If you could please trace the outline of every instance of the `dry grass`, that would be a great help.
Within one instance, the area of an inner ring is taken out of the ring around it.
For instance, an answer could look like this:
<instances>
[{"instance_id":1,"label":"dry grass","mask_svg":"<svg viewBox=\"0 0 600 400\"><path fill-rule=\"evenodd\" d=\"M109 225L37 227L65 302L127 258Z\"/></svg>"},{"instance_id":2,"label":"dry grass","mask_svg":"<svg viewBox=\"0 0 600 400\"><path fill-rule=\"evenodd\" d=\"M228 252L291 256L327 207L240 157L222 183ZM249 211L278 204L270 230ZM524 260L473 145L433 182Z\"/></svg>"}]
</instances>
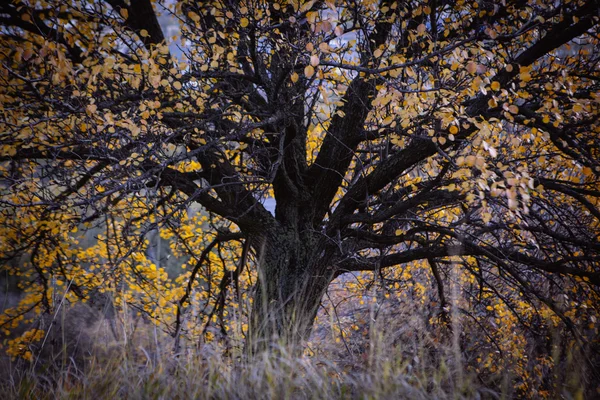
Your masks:
<instances>
[{"instance_id":1,"label":"dry grass","mask_svg":"<svg viewBox=\"0 0 600 400\"><path fill-rule=\"evenodd\" d=\"M508 366L499 366L499 373L484 375L475 373L474 355L465 350L464 342L482 340L475 327L452 320L455 329L437 333L425 325L426 318L413 308L395 305L375 312L373 306L365 304L362 308L352 304L333 311L325 304L304 355L300 356L280 344L271 351L249 358L244 355L241 340L231 339L227 348L222 344L203 345L183 342L179 354L174 354L174 339L147 321L130 315L79 304L63 308L56 314L40 321L41 327L50 333L33 348L34 361L12 360L2 354L0 360L0 399L110 399L115 398L138 399L446 399L570 398L582 399L598 390L597 382L585 382L586 373L581 354L553 355L554 360L565 359L562 367L543 371L542 377L554 380L553 389L542 396L540 387L531 386L525 391L515 389L515 376Z\"/></svg>"},{"instance_id":2,"label":"dry grass","mask_svg":"<svg viewBox=\"0 0 600 400\"><path fill-rule=\"evenodd\" d=\"M145 361L125 354L102 360L92 357L83 367L70 364L64 369L51 371L15 370L10 379L2 385L3 398L97 399L102 398L160 399L183 398L212 399L367 399L409 398L413 399L444 398L476 398L477 391L470 382L458 382L456 377L447 366L421 367L417 370L411 368L409 364L391 356L379 358L358 372L344 371L324 359L296 358L283 351L278 351L271 354L263 354L250 361L236 361L215 356L196 355L178 359L166 356L154 361L149 358Z\"/></svg>"},{"instance_id":3,"label":"dry grass","mask_svg":"<svg viewBox=\"0 0 600 400\"><path fill-rule=\"evenodd\" d=\"M408 345L408 351L390 340L379 327L372 326L370 337L365 345L368 349L361 353L343 352L335 340L321 339L310 356L296 357L283 346L249 359L233 348L224 355L223 348L189 345L178 355L172 354L173 340L145 322L131 322L127 328L108 319L93 320L83 308L74 308L55 325L33 363L3 359L3 374L0 386L0 397L4 399L34 398L39 399L92 399L107 398L150 399L364 399L497 398L495 394L478 386L475 381L453 357L453 349L440 347L433 352L425 343Z\"/></svg>"}]
</instances>

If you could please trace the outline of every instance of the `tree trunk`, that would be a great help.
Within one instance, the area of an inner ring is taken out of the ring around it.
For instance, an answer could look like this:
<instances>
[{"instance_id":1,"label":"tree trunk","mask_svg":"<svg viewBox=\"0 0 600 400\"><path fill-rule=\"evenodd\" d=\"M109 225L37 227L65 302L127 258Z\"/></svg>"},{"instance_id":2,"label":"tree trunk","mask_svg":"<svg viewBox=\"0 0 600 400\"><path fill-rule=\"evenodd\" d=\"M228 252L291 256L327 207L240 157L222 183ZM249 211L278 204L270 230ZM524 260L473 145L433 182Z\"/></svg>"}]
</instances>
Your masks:
<instances>
[{"instance_id":1,"label":"tree trunk","mask_svg":"<svg viewBox=\"0 0 600 400\"><path fill-rule=\"evenodd\" d=\"M255 288L247 347L248 351L253 354L280 345L290 346L295 350L299 350L303 341L308 339L321 300L333 276L332 272L317 261L322 247L314 235L301 236L292 231L278 230L274 234L270 234L263 242L259 252L258 269L259 279Z\"/></svg>"}]
</instances>

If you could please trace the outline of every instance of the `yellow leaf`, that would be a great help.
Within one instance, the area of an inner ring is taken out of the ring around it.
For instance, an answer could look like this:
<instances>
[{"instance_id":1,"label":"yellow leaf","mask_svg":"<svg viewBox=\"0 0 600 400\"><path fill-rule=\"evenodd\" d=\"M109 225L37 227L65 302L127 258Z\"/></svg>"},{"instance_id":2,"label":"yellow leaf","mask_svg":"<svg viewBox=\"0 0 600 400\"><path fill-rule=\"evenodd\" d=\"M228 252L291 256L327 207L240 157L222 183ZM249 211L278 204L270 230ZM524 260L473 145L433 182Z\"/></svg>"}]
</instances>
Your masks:
<instances>
[{"instance_id":1,"label":"yellow leaf","mask_svg":"<svg viewBox=\"0 0 600 400\"><path fill-rule=\"evenodd\" d=\"M576 103L575 105L574 103L573 109L572 107L573 112L581 112L585 109L583 107L580 103Z\"/></svg>"},{"instance_id":2,"label":"yellow leaf","mask_svg":"<svg viewBox=\"0 0 600 400\"><path fill-rule=\"evenodd\" d=\"M199 15L192 11L188 12L188 17L194 21L195 22L199 22L200 20L200 19Z\"/></svg>"},{"instance_id":3,"label":"yellow leaf","mask_svg":"<svg viewBox=\"0 0 600 400\"><path fill-rule=\"evenodd\" d=\"M23 60L27 60L31 58L33 55L34 54L33 49L29 48L26 48L23 52L22 56Z\"/></svg>"},{"instance_id":4,"label":"yellow leaf","mask_svg":"<svg viewBox=\"0 0 600 400\"><path fill-rule=\"evenodd\" d=\"M420 24L417 28L417 32L420 34L421 34L425 33L426 29L426 26L424 24Z\"/></svg>"},{"instance_id":5,"label":"yellow leaf","mask_svg":"<svg viewBox=\"0 0 600 400\"><path fill-rule=\"evenodd\" d=\"M486 212L482 213L482 219L486 224L490 222L492 218L490 213L484 213Z\"/></svg>"},{"instance_id":6,"label":"yellow leaf","mask_svg":"<svg viewBox=\"0 0 600 400\"><path fill-rule=\"evenodd\" d=\"M94 104L91 104L87 106L86 110L88 114L94 114L96 112L97 108L98 107Z\"/></svg>"},{"instance_id":7,"label":"yellow leaf","mask_svg":"<svg viewBox=\"0 0 600 400\"><path fill-rule=\"evenodd\" d=\"M477 64L473 62L469 62L467 65L467 71L472 74L475 74L477 71Z\"/></svg>"},{"instance_id":8,"label":"yellow leaf","mask_svg":"<svg viewBox=\"0 0 600 400\"><path fill-rule=\"evenodd\" d=\"M178 81L176 81L173 83L173 87L177 90L180 90L182 88L182 84Z\"/></svg>"},{"instance_id":9,"label":"yellow leaf","mask_svg":"<svg viewBox=\"0 0 600 400\"><path fill-rule=\"evenodd\" d=\"M525 82L529 82L531 79L531 74L527 71L519 74L519 77L521 81Z\"/></svg>"},{"instance_id":10,"label":"yellow leaf","mask_svg":"<svg viewBox=\"0 0 600 400\"><path fill-rule=\"evenodd\" d=\"M292 73L290 78L293 83L296 83L298 81L299 77L299 75L295 72Z\"/></svg>"},{"instance_id":11,"label":"yellow leaf","mask_svg":"<svg viewBox=\"0 0 600 400\"><path fill-rule=\"evenodd\" d=\"M315 71L313 67L314 66L309 65L305 67L304 72L305 76L308 78L312 77L313 76Z\"/></svg>"},{"instance_id":12,"label":"yellow leaf","mask_svg":"<svg viewBox=\"0 0 600 400\"><path fill-rule=\"evenodd\" d=\"M145 29L141 29L139 33L141 37L148 37L149 35L148 31Z\"/></svg>"},{"instance_id":13,"label":"yellow leaf","mask_svg":"<svg viewBox=\"0 0 600 400\"><path fill-rule=\"evenodd\" d=\"M133 124L129 126L131 134L133 138L138 137L141 131L140 127L134 124Z\"/></svg>"},{"instance_id":14,"label":"yellow leaf","mask_svg":"<svg viewBox=\"0 0 600 400\"><path fill-rule=\"evenodd\" d=\"M240 20L240 26L243 28L247 27L249 25L249 21L248 18L245 17Z\"/></svg>"},{"instance_id":15,"label":"yellow leaf","mask_svg":"<svg viewBox=\"0 0 600 400\"><path fill-rule=\"evenodd\" d=\"M499 82L497 81L493 81L495 82L492 82L491 86L492 90L496 91L500 90L500 86L501 87Z\"/></svg>"},{"instance_id":16,"label":"yellow leaf","mask_svg":"<svg viewBox=\"0 0 600 400\"><path fill-rule=\"evenodd\" d=\"M310 64L314 67L318 66L320 61L318 56L316 55L312 55L310 58Z\"/></svg>"},{"instance_id":17,"label":"yellow leaf","mask_svg":"<svg viewBox=\"0 0 600 400\"><path fill-rule=\"evenodd\" d=\"M119 12L121 16L125 19L129 18L128 17L128 10L125 8L121 8Z\"/></svg>"},{"instance_id":18,"label":"yellow leaf","mask_svg":"<svg viewBox=\"0 0 600 400\"><path fill-rule=\"evenodd\" d=\"M519 112L519 108L515 105L510 105L508 108L509 112L513 114L517 114Z\"/></svg>"},{"instance_id":19,"label":"yellow leaf","mask_svg":"<svg viewBox=\"0 0 600 400\"><path fill-rule=\"evenodd\" d=\"M459 130L457 126L456 125L452 125L449 129L449 132L454 135L458 133Z\"/></svg>"},{"instance_id":20,"label":"yellow leaf","mask_svg":"<svg viewBox=\"0 0 600 400\"><path fill-rule=\"evenodd\" d=\"M315 2L315 0L312 0L307 2L302 5L299 11L301 12L305 12L311 9L311 8Z\"/></svg>"}]
</instances>

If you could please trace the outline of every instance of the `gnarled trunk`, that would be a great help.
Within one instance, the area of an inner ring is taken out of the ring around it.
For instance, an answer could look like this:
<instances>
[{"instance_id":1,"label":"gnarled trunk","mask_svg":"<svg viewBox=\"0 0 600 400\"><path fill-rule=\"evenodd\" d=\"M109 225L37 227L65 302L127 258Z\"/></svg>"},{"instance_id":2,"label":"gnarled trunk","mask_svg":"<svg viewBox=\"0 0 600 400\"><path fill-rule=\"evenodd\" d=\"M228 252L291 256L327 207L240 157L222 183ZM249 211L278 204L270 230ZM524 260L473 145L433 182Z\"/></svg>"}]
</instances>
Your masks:
<instances>
[{"instance_id":1,"label":"gnarled trunk","mask_svg":"<svg viewBox=\"0 0 600 400\"><path fill-rule=\"evenodd\" d=\"M314 235L301 236L292 231L278 230L267 237L262 244L259 261L259 279L255 288L247 347L252 354L267 349L272 345L282 344L299 349L302 341L308 339L321 300L333 276L332 271L316 260L322 260L318 253L322 248Z\"/></svg>"}]
</instances>

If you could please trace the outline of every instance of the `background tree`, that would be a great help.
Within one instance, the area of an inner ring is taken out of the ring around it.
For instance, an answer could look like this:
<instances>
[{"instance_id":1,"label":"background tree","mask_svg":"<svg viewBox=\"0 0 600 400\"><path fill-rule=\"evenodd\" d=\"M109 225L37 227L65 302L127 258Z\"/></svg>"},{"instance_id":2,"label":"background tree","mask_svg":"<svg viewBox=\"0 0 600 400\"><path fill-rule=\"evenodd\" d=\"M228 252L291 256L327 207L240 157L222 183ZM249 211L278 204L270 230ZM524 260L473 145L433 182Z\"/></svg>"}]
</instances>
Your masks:
<instances>
[{"instance_id":1,"label":"background tree","mask_svg":"<svg viewBox=\"0 0 600 400\"><path fill-rule=\"evenodd\" d=\"M0 323L9 330L29 311L52 312L60 295L73 302L109 292L119 306L130 305L149 315L175 336L213 335L212 325L227 333L226 314L239 312L244 322L242 304L250 304L249 328L243 321L236 327L256 351L277 336L296 344L308 337L323 294L334 279L347 272L371 271L390 283L410 265L433 279L441 318L451 309L447 285L459 282L477 319L488 317L490 296L521 321L556 319L585 349L597 349L600 224L598 179L600 175L598 1L541 2L525 1L279 1L151 2L147 0L47 1L33 4L17 0L1 4L0 167L2 172L0 255L4 261L23 256L20 266L7 267L29 293L18 306L6 311ZM181 22L181 58L172 57L156 15L170 13ZM179 274L160 266L163 256L150 252L149 233L158 231L185 270ZM276 200L274 215L265 208L264 199ZM85 231L93 232L92 244L83 245Z\"/></svg>"}]
</instances>

